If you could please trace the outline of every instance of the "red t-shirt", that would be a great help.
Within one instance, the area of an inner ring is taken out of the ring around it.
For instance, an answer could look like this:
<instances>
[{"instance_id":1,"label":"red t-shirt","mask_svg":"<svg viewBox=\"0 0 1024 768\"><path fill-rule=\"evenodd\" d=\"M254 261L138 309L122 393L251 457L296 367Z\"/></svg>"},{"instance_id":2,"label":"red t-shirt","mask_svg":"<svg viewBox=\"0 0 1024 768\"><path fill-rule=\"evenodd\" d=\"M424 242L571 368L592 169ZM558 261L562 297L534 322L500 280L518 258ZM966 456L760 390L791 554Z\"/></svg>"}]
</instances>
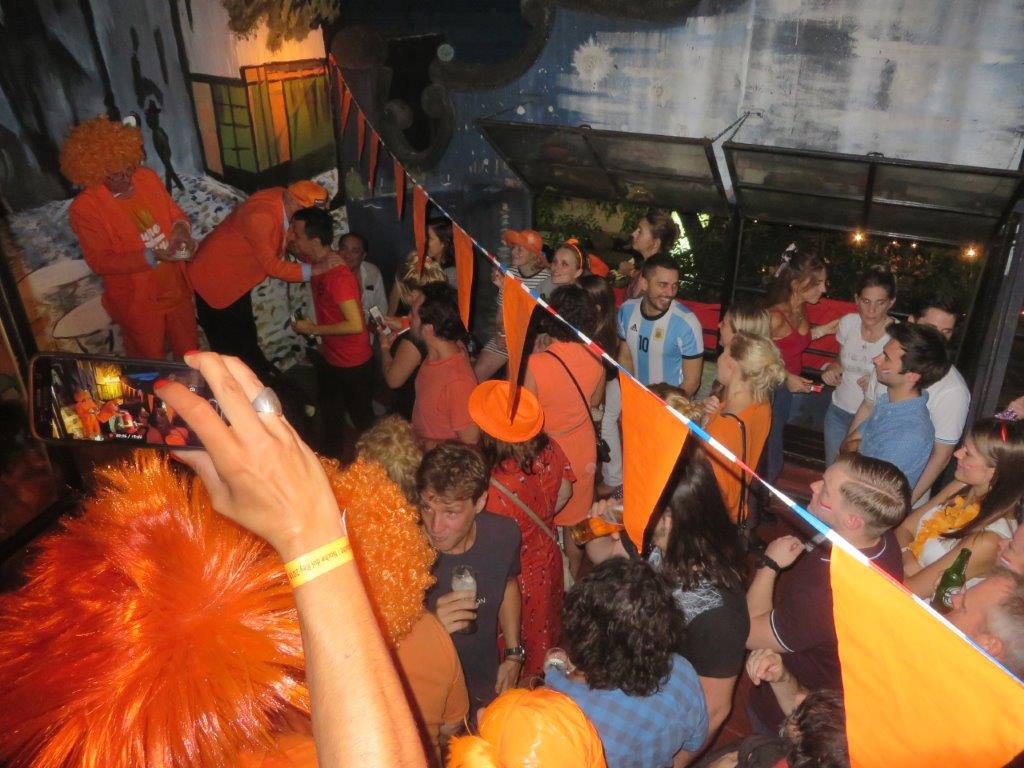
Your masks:
<instances>
[{"instance_id":1,"label":"red t-shirt","mask_svg":"<svg viewBox=\"0 0 1024 768\"><path fill-rule=\"evenodd\" d=\"M344 321L340 303L353 299L359 307L359 318L363 317L360 286L354 273L346 265L340 265L323 274L313 276L311 282L314 305L318 325L332 325ZM328 363L339 368L349 368L361 365L371 359L372 355L368 331L364 323L363 331L353 334L321 336L321 352Z\"/></svg>"}]
</instances>

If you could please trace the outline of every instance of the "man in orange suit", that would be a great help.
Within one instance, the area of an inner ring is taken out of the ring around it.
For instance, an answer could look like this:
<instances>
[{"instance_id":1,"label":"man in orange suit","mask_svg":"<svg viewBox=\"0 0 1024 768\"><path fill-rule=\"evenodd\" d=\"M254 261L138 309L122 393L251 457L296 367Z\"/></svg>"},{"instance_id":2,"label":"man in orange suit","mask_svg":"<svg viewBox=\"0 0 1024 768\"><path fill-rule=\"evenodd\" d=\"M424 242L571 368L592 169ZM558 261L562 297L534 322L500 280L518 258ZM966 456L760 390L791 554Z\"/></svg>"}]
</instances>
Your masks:
<instances>
[{"instance_id":1,"label":"man in orange suit","mask_svg":"<svg viewBox=\"0 0 1024 768\"><path fill-rule=\"evenodd\" d=\"M266 358L259 346L250 291L269 276L290 282L306 282L323 268L284 260L288 232L294 212L307 207L327 207L328 193L322 186L310 181L299 181L286 188L276 187L258 191L241 204L203 240L194 259L188 266L188 278L195 292L199 320L214 351L239 357L265 381L276 378L278 371Z\"/></svg>"},{"instance_id":2,"label":"man in orange suit","mask_svg":"<svg viewBox=\"0 0 1024 768\"><path fill-rule=\"evenodd\" d=\"M61 171L74 184L85 188L71 204L69 218L87 264L104 282L103 306L120 327L126 352L131 357L164 359L168 345L177 358L199 346L192 292L185 275L184 260L191 258L194 245L188 219L167 192L156 173L140 166L144 155L140 130L100 117L74 127L61 148Z\"/></svg>"}]
</instances>

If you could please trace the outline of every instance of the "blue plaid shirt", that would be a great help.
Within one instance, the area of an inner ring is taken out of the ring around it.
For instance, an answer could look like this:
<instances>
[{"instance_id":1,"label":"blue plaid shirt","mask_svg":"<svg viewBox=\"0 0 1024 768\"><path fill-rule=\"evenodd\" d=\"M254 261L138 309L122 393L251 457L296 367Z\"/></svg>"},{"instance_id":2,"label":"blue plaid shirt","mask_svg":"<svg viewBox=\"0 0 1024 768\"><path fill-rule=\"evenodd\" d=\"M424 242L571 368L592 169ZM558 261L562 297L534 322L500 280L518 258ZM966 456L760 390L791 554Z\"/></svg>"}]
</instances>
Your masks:
<instances>
[{"instance_id":1,"label":"blue plaid shirt","mask_svg":"<svg viewBox=\"0 0 1024 768\"><path fill-rule=\"evenodd\" d=\"M608 768L663 768L672 764L673 757L681 748L693 753L704 743L708 727L707 708L698 676L689 662L677 654L669 679L658 691L647 697L630 696L620 690L592 690L585 683L571 680L558 668L547 668L545 674L547 687L567 695L579 706L594 725L603 742Z\"/></svg>"}]
</instances>

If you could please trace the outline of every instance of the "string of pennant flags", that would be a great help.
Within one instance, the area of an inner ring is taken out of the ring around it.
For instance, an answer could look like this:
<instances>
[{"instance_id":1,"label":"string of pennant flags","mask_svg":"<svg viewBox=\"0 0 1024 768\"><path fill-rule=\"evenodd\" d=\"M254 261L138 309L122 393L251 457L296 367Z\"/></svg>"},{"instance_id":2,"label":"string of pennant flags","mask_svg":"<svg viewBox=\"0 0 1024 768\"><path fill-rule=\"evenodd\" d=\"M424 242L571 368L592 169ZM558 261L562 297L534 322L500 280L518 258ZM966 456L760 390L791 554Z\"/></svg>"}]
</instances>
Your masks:
<instances>
[{"instance_id":1,"label":"string of pennant flags","mask_svg":"<svg viewBox=\"0 0 1024 768\"><path fill-rule=\"evenodd\" d=\"M627 535L640 547L644 530L671 475L684 442L691 434L739 470L755 480L832 545L831 576L835 621L842 672L851 765L868 768L906 766L1002 766L1024 750L1024 684L922 601L865 558L857 549L754 470L699 425L657 397L596 342L566 320L469 233L408 173L366 119L332 54L328 59L338 91L339 140L343 140L350 115L355 108L357 161L361 166L366 143L369 138L368 185L373 197L381 147L393 158L397 218L403 217L407 181L413 185L413 226L416 251L422 265L425 258L427 207L432 204L452 222L459 309L464 326L469 327L475 251L481 253L501 274L503 295L502 310L509 356L508 375L513 388L517 387L530 317L538 306L569 328L596 357L617 371L622 397L624 520ZM509 418L514 414L517 398L511 398Z\"/></svg>"}]
</instances>

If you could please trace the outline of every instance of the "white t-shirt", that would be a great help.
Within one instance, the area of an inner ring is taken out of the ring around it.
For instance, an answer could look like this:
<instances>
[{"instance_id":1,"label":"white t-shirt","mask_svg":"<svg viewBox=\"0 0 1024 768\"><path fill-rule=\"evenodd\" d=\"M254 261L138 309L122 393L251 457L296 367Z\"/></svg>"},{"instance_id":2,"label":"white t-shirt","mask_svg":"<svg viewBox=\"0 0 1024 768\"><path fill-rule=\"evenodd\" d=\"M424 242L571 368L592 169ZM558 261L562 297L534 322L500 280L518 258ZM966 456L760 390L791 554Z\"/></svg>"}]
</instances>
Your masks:
<instances>
[{"instance_id":1,"label":"white t-shirt","mask_svg":"<svg viewBox=\"0 0 1024 768\"><path fill-rule=\"evenodd\" d=\"M855 312L843 316L840 320L836 334L837 340L841 346L839 360L843 368L841 380L832 395L832 404L848 413L853 414L858 410L864 398L864 391L858 382L860 378L873 372L874 368L872 361L881 351L890 338L887 333L875 342L865 342L862 337L862 320L859 314Z\"/></svg>"},{"instance_id":2,"label":"white t-shirt","mask_svg":"<svg viewBox=\"0 0 1024 768\"><path fill-rule=\"evenodd\" d=\"M963 377L955 367L951 366L947 374L937 382L925 389L929 396L927 403L930 419L935 429L935 442L955 445L959 443L965 425L970 403L970 392ZM885 389L877 380L874 370L872 370L865 398L875 402L879 393Z\"/></svg>"},{"instance_id":3,"label":"white t-shirt","mask_svg":"<svg viewBox=\"0 0 1024 768\"><path fill-rule=\"evenodd\" d=\"M382 275L378 267L370 262L364 260L360 266L360 277L361 297L364 312L368 318L370 308L376 306L383 316L388 314L388 305L387 294L384 287Z\"/></svg>"}]
</instances>

